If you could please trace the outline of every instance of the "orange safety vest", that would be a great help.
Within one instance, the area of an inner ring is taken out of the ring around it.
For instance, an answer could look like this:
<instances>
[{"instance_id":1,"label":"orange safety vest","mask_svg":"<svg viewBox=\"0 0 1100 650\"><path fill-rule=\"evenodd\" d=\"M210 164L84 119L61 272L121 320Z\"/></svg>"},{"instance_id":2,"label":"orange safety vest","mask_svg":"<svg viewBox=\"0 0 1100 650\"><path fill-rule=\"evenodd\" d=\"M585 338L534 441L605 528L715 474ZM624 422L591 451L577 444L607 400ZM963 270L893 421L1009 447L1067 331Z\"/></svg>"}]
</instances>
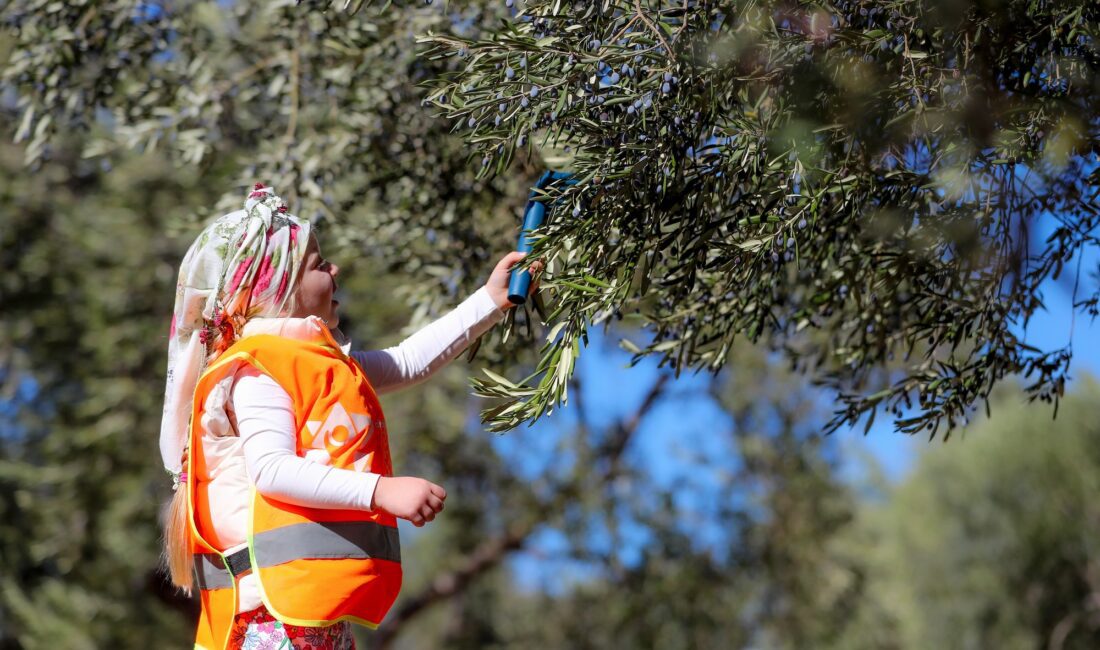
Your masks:
<instances>
[{"instance_id":1,"label":"orange safety vest","mask_svg":"<svg viewBox=\"0 0 1100 650\"><path fill-rule=\"evenodd\" d=\"M198 479L206 475L200 424L207 396L214 386L244 362L272 378L290 394L296 418L298 455L328 455L333 467L393 475L384 416L376 395L359 364L342 352L333 340L325 344L269 335L255 335L239 340L200 376L194 398L188 462L188 507L197 583L202 607L195 645L208 650L226 648L236 611L238 578L221 552L206 541L212 527L208 504L208 483ZM398 595L402 575L396 518L385 512L301 507L258 494L253 486L249 508L248 549L251 571L256 572L263 603L275 618L292 625L323 626L346 620L377 628Z\"/></svg>"}]
</instances>

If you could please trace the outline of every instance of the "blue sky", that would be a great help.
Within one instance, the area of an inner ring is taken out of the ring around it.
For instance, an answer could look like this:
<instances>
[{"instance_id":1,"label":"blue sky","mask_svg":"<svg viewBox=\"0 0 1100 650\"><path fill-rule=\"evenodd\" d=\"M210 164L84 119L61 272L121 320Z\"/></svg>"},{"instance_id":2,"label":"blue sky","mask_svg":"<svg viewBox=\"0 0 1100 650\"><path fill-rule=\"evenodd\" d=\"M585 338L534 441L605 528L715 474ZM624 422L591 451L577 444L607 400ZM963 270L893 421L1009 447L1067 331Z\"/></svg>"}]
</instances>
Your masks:
<instances>
[{"instance_id":1,"label":"blue sky","mask_svg":"<svg viewBox=\"0 0 1100 650\"><path fill-rule=\"evenodd\" d=\"M736 453L729 444L730 419L701 390L708 376L687 371L667 387L670 394L654 410L639 429L627 453L648 469L653 481L660 487L679 485L694 486L677 505L702 546L713 548L721 541L724 531L707 529L706 504L697 502L718 485L721 462L736 462ZM658 369L655 357L629 367L631 355L618 347L614 328L605 337L600 327L590 330L590 346L583 348L575 370L583 385L583 397L590 420L597 428L635 411L658 374L670 369ZM1049 282L1043 291L1046 310L1035 315L1021 339L1046 351L1072 343L1074 355L1069 392L1086 372L1100 377L1100 325L1081 314L1073 315L1071 298L1076 261L1058 282ZM873 459L888 480L895 482L904 478L923 448L944 442L894 433L891 419L881 414L865 437L862 425L837 431L832 437L839 453L841 476L858 488L867 476L867 456ZM562 534L545 528L509 563L520 586L554 592L590 575L594 568L565 558L568 547ZM501 437L490 433L498 450L521 470L535 477L556 455L557 433L573 429L577 420L572 401L530 427L523 426ZM647 540L627 523L624 538L615 549L628 566ZM1094 289L1096 280L1090 274L1100 261L1100 251L1094 251L1083 259L1078 300ZM592 535L591 544L597 548L611 544L610 537L599 532ZM700 456L721 460L710 466L701 466L692 460ZM965 437L955 435L948 444L966 444ZM1035 401L1033 408L1051 410L1051 406ZM722 372L738 372L736 367L726 367Z\"/></svg>"}]
</instances>

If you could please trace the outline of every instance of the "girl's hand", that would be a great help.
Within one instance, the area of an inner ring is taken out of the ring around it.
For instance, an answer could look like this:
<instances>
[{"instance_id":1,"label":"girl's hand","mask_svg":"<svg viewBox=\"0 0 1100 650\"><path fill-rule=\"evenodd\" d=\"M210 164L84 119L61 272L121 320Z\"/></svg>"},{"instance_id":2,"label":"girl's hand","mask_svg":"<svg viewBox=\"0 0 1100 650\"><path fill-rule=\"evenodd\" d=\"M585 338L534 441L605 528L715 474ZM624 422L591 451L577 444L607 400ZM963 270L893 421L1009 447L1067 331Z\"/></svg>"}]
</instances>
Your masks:
<instances>
[{"instance_id":1,"label":"girl's hand","mask_svg":"<svg viewBox=\"0 0 1100 650\"><path fill-rule=\"evenodd\" d=\"M443 488L424 479L413 477L380 477L376 486L373 499L373 507L389 513L399 518L406 519L418 527L433 520L438 512L443 511L446 492Z\"/></svg>"},{"instance_id":2,"label":"girl's hand","mask_svg":"<svg viewBox=\"0 0 1100 650\"><path fill-rule=\"evenodd\" d=\"M506 310L517 306L508 299L508 288L512 266L525 257L527 253L517 251L513 251L501 259L497 264L485 285L494 301L500 309ZM528 296L538 288L543 265L541 261L536 261L529 269L532 275L532 280L528 292Z\"/></svg>"}]
</instances>

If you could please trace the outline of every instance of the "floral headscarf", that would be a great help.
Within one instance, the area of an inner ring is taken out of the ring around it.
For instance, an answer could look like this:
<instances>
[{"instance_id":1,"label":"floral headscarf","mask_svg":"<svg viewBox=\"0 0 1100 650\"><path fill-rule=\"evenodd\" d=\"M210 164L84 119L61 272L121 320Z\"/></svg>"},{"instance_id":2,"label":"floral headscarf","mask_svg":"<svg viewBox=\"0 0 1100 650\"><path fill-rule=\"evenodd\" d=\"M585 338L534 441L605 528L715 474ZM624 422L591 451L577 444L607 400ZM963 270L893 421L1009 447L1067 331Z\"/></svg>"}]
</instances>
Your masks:
<instances>
[{"instance_id":1,"label":"floral headscarf","mask_svg":"<svg viewBox=\"0 0 1100 650\"><path fill-rule=\"evenodd\" d=\"M165 468L176 477L180 474L182 453L187 443L194 390L207 362L233 343L247 320L257 317L275 317L283 315L293 292L308 244L310 223L287 213L287 205L272 189L257 183L245 202L245 209L221 216L205 228L187 252L181 264L169 337L167 382L160 437L160 448Z\"/></svg>"}]
</instances>

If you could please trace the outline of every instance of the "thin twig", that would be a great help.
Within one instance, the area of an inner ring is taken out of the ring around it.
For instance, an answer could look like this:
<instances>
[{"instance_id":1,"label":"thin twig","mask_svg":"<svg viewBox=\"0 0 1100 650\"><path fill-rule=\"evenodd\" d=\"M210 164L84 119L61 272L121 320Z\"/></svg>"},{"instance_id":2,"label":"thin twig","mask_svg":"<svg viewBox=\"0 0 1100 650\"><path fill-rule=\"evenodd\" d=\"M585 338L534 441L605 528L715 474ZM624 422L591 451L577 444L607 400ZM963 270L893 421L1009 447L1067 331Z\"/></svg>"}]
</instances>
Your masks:
<instances>
[{"instance_id":1,"label":"thin twig","mask_svg":"<svg viewBox=\"0 0 1100 650\"><path fill-rule=\"evenodd\" d=\"M684 0L683 7L683 15L681 18L681 23L678 28L674 36L674 39L678 40L680 35L686 26L688 21L687 22L688 10L688 0Z\"/></svg>"},{"instance_id":2,"label":"thin twig","mask_svg":"<svg viewBox=\"0 0 1100 650\"><path fill-rule=\"evenodd\" d=\"M638 18L637 14L629 19L619 31L608 40L609 43L616 43L627 31L634 23Z\"/></svg>"},{"instance_id":3,"label":"thin twig","mask_svg":"<svg viewBox=\"0 0 1100 650\"><path fill-rule=\"evenodd\" d=\"M659 28L645 15L641 4L641 0L635 0L634 3L637 17L641 19L650 29L665 48L667 56L672 57L673 52L671 47L662 34Z\"/></svg>"},{"instance_id":4,"label":"thin twig","mask_svg":"<svg viewBox=\"0 0 1100 650\"><path fill-rule=\"evenodd\" d=\"M249 67L235 74L227 80L218 86L215 92L215 98L219 99L239 83L257 72L279 61L284 58L285 53L281 51L279 53L265 58Z\"/></svg>"},{"instance_id":5,"label":"thin twig","mask_svg":"<svg viewBox=\"0 0 1100 650\"><path fill-rule=\"evenodd\" d=\"M75 29L74 32L81 35L90 21L98 12L98 7L92 6L82 17Z\"/></svg>"},{"instance_id":6,"label":"thin twig","mask_svg":"<svg viewBox=\"0 0 1100 650\"><path fill-rule=\"evenodd\" d=\"M300 57L301 41L300 32L295 40L295 45L291 57L291 73L292 81L291 90L291 110L285 135L286 146L290 147L293 141L294 136L298 119L299 106L300 74Z\"/></svg>"}]
</instances>

